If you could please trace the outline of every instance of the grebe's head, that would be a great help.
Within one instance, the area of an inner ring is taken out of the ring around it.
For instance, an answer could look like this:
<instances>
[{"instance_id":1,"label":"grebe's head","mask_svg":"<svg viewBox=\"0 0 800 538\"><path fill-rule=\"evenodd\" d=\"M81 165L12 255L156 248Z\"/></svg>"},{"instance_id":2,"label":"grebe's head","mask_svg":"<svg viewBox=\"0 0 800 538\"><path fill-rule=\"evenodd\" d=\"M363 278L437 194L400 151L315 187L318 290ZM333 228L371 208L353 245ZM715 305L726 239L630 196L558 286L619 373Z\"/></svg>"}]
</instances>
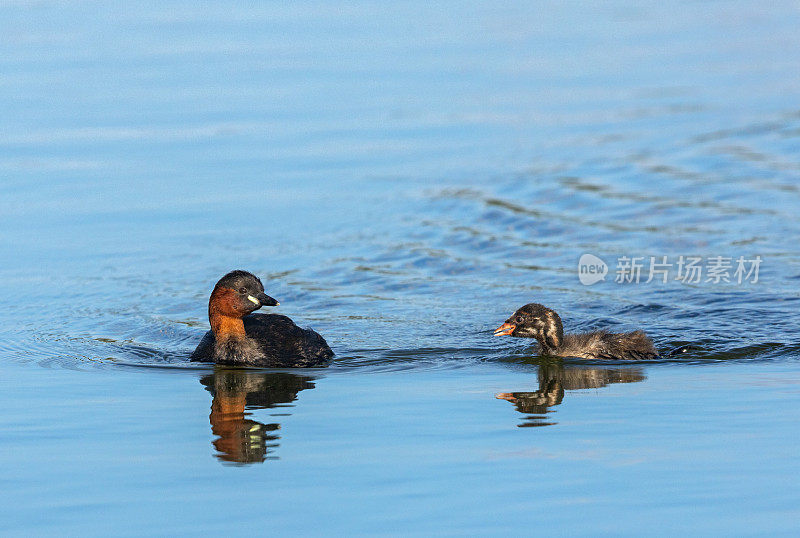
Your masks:
<instances>
[{"instance_id":1,"label":"grebe's head","mask_svg":"<svg viewBox=\"0 0 800 538\"><path fill-rule=\"evenodd\" d=\"M279 304L275 299L265 294L263 285L259 279L251 273L241 270L235 270L225 275L217 282L211 296L210 307L215 309L225 316L242 317L264 306L275 306Z\"/></svg>"},{"instance_id":2,"label":"grebe's head","mask_svg":"<svg viewBox=\"0 0 800 538\"><path fill-rule=\"evenodd\" d=\"M543 346L550 348L556 348L560 346L563 339L563 329L560 317L552 310L540 304L530 303L520 308L499 327L494 332L495 336L504 335L516 337L536 338Z\"/></svg>"}]
</instances>

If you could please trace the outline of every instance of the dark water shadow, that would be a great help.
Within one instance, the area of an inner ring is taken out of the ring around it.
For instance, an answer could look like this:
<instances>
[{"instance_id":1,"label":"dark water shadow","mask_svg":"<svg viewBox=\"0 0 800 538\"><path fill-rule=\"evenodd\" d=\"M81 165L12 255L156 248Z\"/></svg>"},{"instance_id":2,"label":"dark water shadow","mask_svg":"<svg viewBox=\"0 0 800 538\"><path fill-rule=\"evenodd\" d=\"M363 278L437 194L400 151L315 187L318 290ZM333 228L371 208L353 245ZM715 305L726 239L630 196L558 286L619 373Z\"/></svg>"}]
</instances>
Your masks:
<instances>
[{"instance_id":1,"label":"dark water shadow","mask_svg":"<svg viewBox=\"0 0 800 538\"><path fill-rule=\"evenodd\" d=\"M526 392L505 392L497 394L496 398L511 402L519 413L525 415L518 427L531 427L548 426L557 424L551 417L553 407L561 404L567 391L594 388L601 388L614 383L631 383L644 381L646 377L642 369L634 367L606 368L584 367L566 365L560 360L544 360L539 363L537 375L538 379L538 390Z\"/></svg>"},{"instance_id":2,"label":"dark water shadow","mask_svg":"<svg viewBox=\"0 0 800 538\"><path fill-rule=\"evenodd\" d=\"M314 378L287 372L269 372L217 367L212 374L201 377L200 382L212 395L211 411L209 418L212 434L216 437L212 443L216 451L215 455L220 461L235 464L261 463L269 459L279 459L276 454L280 437L277 432L282 426L278 423L262 423L250 418L252 410L282 408L291 407L300 391L315 388Z\"/></svg>"}]
</instances>

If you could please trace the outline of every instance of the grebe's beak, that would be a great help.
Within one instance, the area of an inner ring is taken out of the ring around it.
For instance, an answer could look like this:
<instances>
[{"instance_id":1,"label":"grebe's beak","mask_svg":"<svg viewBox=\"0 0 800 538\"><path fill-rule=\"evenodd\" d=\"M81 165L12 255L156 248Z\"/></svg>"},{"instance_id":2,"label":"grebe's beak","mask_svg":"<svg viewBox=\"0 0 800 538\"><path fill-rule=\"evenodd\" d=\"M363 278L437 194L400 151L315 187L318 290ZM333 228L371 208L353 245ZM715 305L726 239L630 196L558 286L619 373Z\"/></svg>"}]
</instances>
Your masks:
<instances>
[{"instance_id":1,"label":"grebe's beak","mask_svg":"<svg viewBox=\"0 0 800 538\"><path fill-rule=\"evenodd\" d=\"M262 292L255 297L255 298L261 306L276 306L280 304L277 300L269 296ZM253 298L252 296L248 296L248 299L252 300Z\"/></svg>"},{"instance_id":2,"label":"grebe's beak","mask_svg":"<svg viewBox=\"0 0 800 538\"><path fill-rule=\"evenodd\" d=\"M515 330L517 326L513 324L509 323L505 323L497 328L494 332L494 336L498 336L509 335Z\"/></svg>"}]
</instances>

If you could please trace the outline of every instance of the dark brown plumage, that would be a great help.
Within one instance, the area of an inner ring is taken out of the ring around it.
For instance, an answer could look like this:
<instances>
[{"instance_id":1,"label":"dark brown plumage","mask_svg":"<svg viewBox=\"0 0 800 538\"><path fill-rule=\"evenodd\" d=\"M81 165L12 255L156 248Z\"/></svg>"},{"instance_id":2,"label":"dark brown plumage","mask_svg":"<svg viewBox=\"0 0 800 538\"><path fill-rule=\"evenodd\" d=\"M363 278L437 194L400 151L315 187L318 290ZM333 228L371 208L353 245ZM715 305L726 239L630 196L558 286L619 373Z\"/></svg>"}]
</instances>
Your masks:
<instances>
[{"instance_id":1,"label":"dark brown plumage","mask_svg":"<svg viewBox=\"0 0 800 538\"><path fill-rule=\"evenodd\" d=\"M212 330L207 332L191 356L192 362L210 362L231 365L287 368L294 367L313 367L326 366L334 355L322 336L312 330L298 327L289 317L273 314L251 314L263 306L276 306L278 302L265 294L261 281L251 273L244 271L234 271L224 276L216 285L210 297L208 311Z\"/></svg>"},{"instance_id":2,"label":"dark brown plumage","mask_svg":"<svg viewBox=\"0 0 800 538\"><path fill-rule=\"evenodd\" d=\"M585 359L638 360L657 359L659 355L652 342L641 330L625 333L612 333L600 331L578 334L564 335L561 319L556 312L540 304L532 303L520 308L495 331L495 335L505 335L519 337L535 338L539 342L541 354L553 356L587 358Z\"/></svg>"}]
</instances>

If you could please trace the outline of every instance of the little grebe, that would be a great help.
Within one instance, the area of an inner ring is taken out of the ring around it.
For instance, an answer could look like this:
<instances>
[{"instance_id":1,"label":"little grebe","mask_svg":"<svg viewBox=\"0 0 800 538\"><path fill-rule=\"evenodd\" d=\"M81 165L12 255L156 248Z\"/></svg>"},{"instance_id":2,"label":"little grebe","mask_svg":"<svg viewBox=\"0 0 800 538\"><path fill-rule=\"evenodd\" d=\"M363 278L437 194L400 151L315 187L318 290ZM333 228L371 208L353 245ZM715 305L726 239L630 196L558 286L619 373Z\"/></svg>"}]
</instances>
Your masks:
<instances>
[{"instance_id":1,"label":"little grebe","mask_svg":"<svg viewBox=\"0 0 800 538\"><path fill-rule=\"evenodd\" d=\"M540 304L532 303L520 308L493 333L497 336L504 335L516 337L536 338L540 346L540 352L544 355L593 359L626 359L630 360L655 359L660 356L652 342L641 330L625 333L612 333L601 331L580 334L564 335L561 319L556 312Z\"/></svg>"},{"instance_id":2,"label":"little grebe","mask_svg":"<svg viewBox=\"0 0 800 538\"><path fill-rule=\"evenodd\" d=\"M211 327L191 356L191 362L211 362L230 365L268 367L325 367L334 355L322 336L312 330L299 328L287 316L272 314L255 314L251 313L263 306L276 306L278 302L264 293L264 288L260 280L249 272L237 270L227 274L218 281L210 297L208 311Z\"/></svg>"}]
</instances>

